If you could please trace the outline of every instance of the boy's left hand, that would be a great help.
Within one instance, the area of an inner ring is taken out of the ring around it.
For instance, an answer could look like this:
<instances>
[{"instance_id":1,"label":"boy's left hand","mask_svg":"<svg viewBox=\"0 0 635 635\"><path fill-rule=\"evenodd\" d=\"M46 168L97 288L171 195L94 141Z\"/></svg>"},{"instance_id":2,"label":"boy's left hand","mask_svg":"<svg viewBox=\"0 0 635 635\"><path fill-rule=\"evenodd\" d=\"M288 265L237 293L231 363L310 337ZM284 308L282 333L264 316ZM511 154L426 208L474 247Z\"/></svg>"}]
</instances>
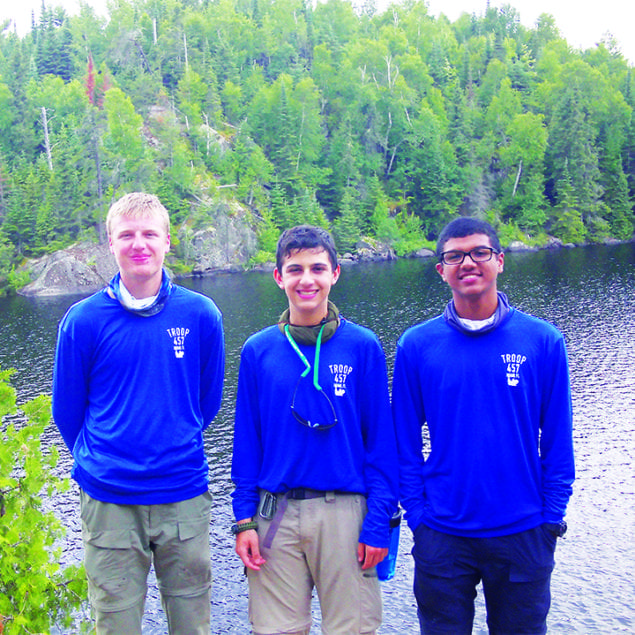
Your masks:
<instances>
[{"instance_id":1,"label":"boy's left hand","mask_svg":"<svg viewBox=\"0 0 635 635\"><path fill-rule=\"evenodd\" d=\"M386 557L388 553L388 548L378 548L367 545L363 543L358 543L358 560L362 565L362 570L365 570L374 567Z\"/></svg>"}]
</instances>

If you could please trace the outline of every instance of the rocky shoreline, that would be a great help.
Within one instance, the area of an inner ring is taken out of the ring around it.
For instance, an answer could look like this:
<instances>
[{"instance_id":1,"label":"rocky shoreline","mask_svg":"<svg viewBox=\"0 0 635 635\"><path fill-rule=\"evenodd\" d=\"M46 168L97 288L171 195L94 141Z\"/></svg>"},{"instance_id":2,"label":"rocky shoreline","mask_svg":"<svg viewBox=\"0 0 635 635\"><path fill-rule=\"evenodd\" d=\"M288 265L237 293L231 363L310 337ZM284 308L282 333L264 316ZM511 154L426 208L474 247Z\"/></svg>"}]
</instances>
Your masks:
<instances>
[{"instance_id":1,"label":"rocky shoreline","mask_svg":"<svg viewBox=\"0 0 635 635\"><path fill-rule=\"evenodd\" d=\"M83 242L45 256L27 261L20 269L29 273L31 282L17 291L21 295L35 297L66 295L86 295L104 287L117 271L117 267L108 245ZM195 263L190 273L174 277L193 277L242 272L247 269L249 251L243 241L238 248L236 236L229 236L230 232L225 233L223 244L219 244L219 237L217 231L207 230L193 235L188 245L188 260ZM390 261L398 258L391 247L373 240L360 240L355 253L345 253L340 256L340 262L344 265L366 262ZM542 247L533 247L516 240L506 247L506 252L535 251L547 249L574 248L575 244L566 244L553 237ZM431 249L422 249L405 257L411 258L430 258L436 256ZM274 263L266 263L253 268L266 271L274 270ZM619 244L619 240L606 240L605 244Z\"/></svg>"}]
</instances>

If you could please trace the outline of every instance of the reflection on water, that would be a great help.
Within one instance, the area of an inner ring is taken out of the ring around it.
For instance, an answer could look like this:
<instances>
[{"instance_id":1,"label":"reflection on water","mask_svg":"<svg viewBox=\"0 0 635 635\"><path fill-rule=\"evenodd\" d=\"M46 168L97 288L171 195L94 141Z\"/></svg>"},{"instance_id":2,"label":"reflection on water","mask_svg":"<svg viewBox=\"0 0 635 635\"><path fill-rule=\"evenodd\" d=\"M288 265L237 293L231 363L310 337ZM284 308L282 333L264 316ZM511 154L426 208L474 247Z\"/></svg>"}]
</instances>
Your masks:
<instances>
[{"instance_id":1,"label":"reflection on water","mask_svg":"<svg viewBox=\"0 0 635 635\"><path fill-rule=\"evenodd\" d=\"M535 253L507 254L499 285L516 307L553 322L566 335L572 375L577 476L568 516L570 530L557 548L549 628L551 633L635 633L634 587L632 573L635 562L635 475L632 467L635 462L635 364L635 244ZM240 347L247 335L275 321L285 306L284 296L268 274L252 273L184 281L185 285L213 297L224 314L227 345L226 389L220 414L205 437L215 504L211 541L214 572L213 633L248 634L246 587L229 531L231 522L229 465L231 457L232 418ZM397 337L409 326L439 313L450 296L429 259L346 266L332 296L345 317L373 328L384 345L391 370ZM0 299L0 321L3 337L0 367L17 369L14 379L21 401L49 391L57 323L74 297L47 299ZM411 583L410 533L404 525L396 578L383 584L385 616L381 634L418 633ZM64 557L70 561L82 558L76 490L52 503L69 528L69 543ZM161 635L165 630L155 586L150 591L144 633ZM474 633L487 633L480 595ZM47 432L47 442L59 442L53 426ZM70 456L65 452L60 470L70 470Z\"/></svg>"}]
</instances>

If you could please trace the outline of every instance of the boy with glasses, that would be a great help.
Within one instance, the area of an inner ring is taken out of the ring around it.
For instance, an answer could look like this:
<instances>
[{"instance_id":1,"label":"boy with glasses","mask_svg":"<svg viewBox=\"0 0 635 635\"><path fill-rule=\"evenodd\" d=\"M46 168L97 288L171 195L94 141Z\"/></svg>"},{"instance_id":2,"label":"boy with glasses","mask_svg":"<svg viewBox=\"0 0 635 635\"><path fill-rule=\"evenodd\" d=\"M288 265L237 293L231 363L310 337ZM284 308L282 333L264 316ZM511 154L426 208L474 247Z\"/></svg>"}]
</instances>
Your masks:
<instances>
[{"instance_id":1,"label":"boy with glasses","mask_svg":"<svg viewBox=\"0 0 635 635\"><path fill-rule=\"evenodd\" d=\"M328 297L341 272L329 232L313 226L298 226L284 232L278 241L274 279L287 296L288 306L278 323L248 338L242 350L237 395L232 478L236 486L233 501L237 553L245 565L249 583L249 613L255 634L308 634L311 626L311 594L315 586L320 600L323 632L333 635L374 634L381 622L381 595L375 567L388 554L389 522L397 503L396 448L389 401L385 357L376 335L342 317Z\"/></svg>"},{"instance_id":2,"label":"boy with glasses","mask_svg":"<svg viewBox=\"0 0 635 635\"><path fill-rule=\"evenodd\" d=\"M511 307L505 295L497 291L497 277L503 271L504 255L493 227L482 221L468 217L454 220L443 229L437 243L437 271L453 293L443 315L408 329L398 341L393 386L393 407L400 459L400 498L414 536L415 588L421 634L471 634L477 583L483 583L490 634L545 634L556 540L566 529L564 517L574 478L571 399L564 337L551 325ZM431 445L423 449L422 428L426 424Z\"/></svg>"}]
</instances>

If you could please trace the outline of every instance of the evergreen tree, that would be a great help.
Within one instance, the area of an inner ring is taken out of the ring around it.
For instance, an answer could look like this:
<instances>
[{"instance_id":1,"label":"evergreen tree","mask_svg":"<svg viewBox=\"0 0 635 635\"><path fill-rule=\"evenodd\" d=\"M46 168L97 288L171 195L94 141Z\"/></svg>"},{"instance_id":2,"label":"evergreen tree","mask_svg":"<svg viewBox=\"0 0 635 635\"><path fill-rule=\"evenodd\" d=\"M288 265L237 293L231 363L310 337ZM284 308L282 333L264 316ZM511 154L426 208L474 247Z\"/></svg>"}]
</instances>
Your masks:
<instances>
[{"instance_id":1,"label":"evergreen tree","mask_svg":"<svg viewBox=\"0 0 635 635\"><path fill-rule=\"evenodd\" d=\"M233 155L235 168L236 195L249 206L256 204L261 208L265 202L264 187L270 182L274 169L272 164L265 156L262 150L246 133L242 126L235 138Z\"/></svg>"},{"instance_id":2,"label":"evergreen tree","mask_svg":"<svg viewBox=\"0 0 635 635\"><path fill-rule=\"evenodd\" d=\"M270 192L270 201L271 221L282 231L290 227L296 225L294 213L289 204L285 190L278 181L275 181Z\"/></svg>"},{"instance_id":3,"label":"evergreen tree","mask_svg":"<svg viewBox=\"0 0 635 635\"><path fill-rule=\"evenodd\" d=\"M554 209L554 222L552 228L554 235L562 240L566 243L580 244L584 242L586 231L579 205L579 200L576 195L568 169L568 161L565 159L562 175L557 184L557 203Z\"/></svg>"},{"instance_id":4,"label":"evergreen tree","mask_svg":"<svg viewBox=\"0 0 635 635\"><path fill-rule=\"evenodd\" d=\"M424 106L413 125L413 132L400 149L397 157L394 177L391 181L390 193L394 196L400 194L409 201L408 208L418 216L424 232L429 234L436 227L444 223L455 209L459 202L455 186L456 162L451 148L444 138L442 127L430 109Z\"/></svg>"},{"instance_id":5,"label":"evergreen tree","mask_svg":"<svg viewBox=\"0 0 635 635\"><path fill-rule=\"evenodd\" d=\"M111 182L115 190L124 185L133 189L143 189L143 185L147 180L151 168L145 157L146 152L141 133L143 122L142 117L136 112L131 100L119 88L111 88L106 94L104 104L108 128L104 139L105 161L109 169Z\"/></svg>"},{"instance_id":6,"label":"evergreen tree","mask_svg":"<svg viewBox=\"0 0 635 635\"><path fill-rule=\"evenodd\" d=\"M310 191L307 187L302 194L296 196L293 201L291 222L293 225L304 224L308 224L328 228L328 222L324 212L318 202L314 191Z\"/></svg>"},{"instance_id":7,"label":"evergreen tree","mask_svg":"<svg viewBox=\"0 0 635 635\"><path fill-rule=\"evenodd\" d=\"M112 199L134 188L162 194L177 217L193 227L215 213L219 220L238 204L248 209L240 217L277 229L312 219L325 225L330 218L341 234L356 223L360 235L381 237L404 253L424 239L433 238L442 222L455 212L499 219L531 237L553 227L573 240L631 236L635 190L635 72L619 52L619 43L607 37L589 51L576 51L562 38L552 17L543 14L531 30L522 26L514 7L488 8L480 15L462 15L457 21L430 16L425 2L400 1L379 12L372 1L359 5L333 0L312 5L306 0L220 0L216 2L123 0L110 5L106 19L84 4L76 17L44 5L28 36L0 32L0 155L1 159L0 228L18 254L35 255L85 235L103 235L102 215ZM569 183L576 197L574 204L565 195ZM210 213L211 201L222 201L217 210ZM572 213L573 230L564 228ZM348 218L353 200L356 216Z\"/></svg>"},{"instance_id":8,"label":"evergreen tree","mask_svg":"<svg viewBox=\"0 0 635 635\"><path fill-rule=\"evenodd\" d=\"M46 8L43 2L39 24L35 32L36 40L36 56L38 72L41 76L49 74L59 76L65 81L71 81L74 71L72 48L72 35L68 27L68 21L64 9L60 7L53 9Z\"/></svg>"},{"instance_id":9,"label":"evergreen tree","mask_svg":"<svg viewBox=\"0 0 635 635\"><path fill-rule=\"evenodd\" d=\"M591 106L592 92L585 90L593 80L587 71L591 70L582 62L576 62L565 70L559 96L550 125L548 159L547 167L551 174L554 182L566 183L565 170L575 193L580 212L588 220L597 216L600 200L603 192L600 182L599 160L596 142L599 130L591 115Z\"/></svg>"},{"instance_id":10,"label":"evergreen tree","mask_svg":"<svg viewBox=\"0 0 635 635\"><path fill-rule=\"evenodd\" d=\"M627 179L622 169L621 157L614 151L602 160L602 167L604 195L603 200L607 207L605 218L609 223L611 235L621 240L629 240L633 234L635 218L633 211L633 202L629 196Z\"/></svg>"},{"instance_id":11,"label":"evergreen tree","mask_svg":"<svg viewBox=\"0 0 635 635\"><path fill-rule=\"evenodd\" d=\"M354 187L349 187L345 190L341 205L339 217L335 220L333 229L336 243L339 252L344 253L348 251L353 251L361 235L359 217L358 215L359 203L356 199Z\"/></svg>"},{"instance_id":12,"label":"evergreen tree","mask_svg":"<svg viewBox=\"0 0 635 635\"><path fill-rule=\"evenodd\" d=\"M28 256L39 255L42 245L38 243L38 234L37 230L39 209L45 205L46 193L46 185L49 175L48 171L42 162L37 166L33 166L23 163L18 168L14 169L7 199L7 210L2 229L14 246L19 254Z\"/></svg>"},{"instance_id":13,"label":"evergreen tree","mask_svg":"<svg viewBox=\"0 0 635 635\"><path fill-rule=\"evenodd\" d=\"M502 170L506 176L502 181L500 197L501 201L501 210L503 218L516 221L519 227L526 231L535 232L543 229L547 218L546 209L547 203L544 197L544 161L548 134L542 116L527 113L516 115L506 128L506 135L509 139L509 143L500 153Z\"/></svg>"}]
</instances>

